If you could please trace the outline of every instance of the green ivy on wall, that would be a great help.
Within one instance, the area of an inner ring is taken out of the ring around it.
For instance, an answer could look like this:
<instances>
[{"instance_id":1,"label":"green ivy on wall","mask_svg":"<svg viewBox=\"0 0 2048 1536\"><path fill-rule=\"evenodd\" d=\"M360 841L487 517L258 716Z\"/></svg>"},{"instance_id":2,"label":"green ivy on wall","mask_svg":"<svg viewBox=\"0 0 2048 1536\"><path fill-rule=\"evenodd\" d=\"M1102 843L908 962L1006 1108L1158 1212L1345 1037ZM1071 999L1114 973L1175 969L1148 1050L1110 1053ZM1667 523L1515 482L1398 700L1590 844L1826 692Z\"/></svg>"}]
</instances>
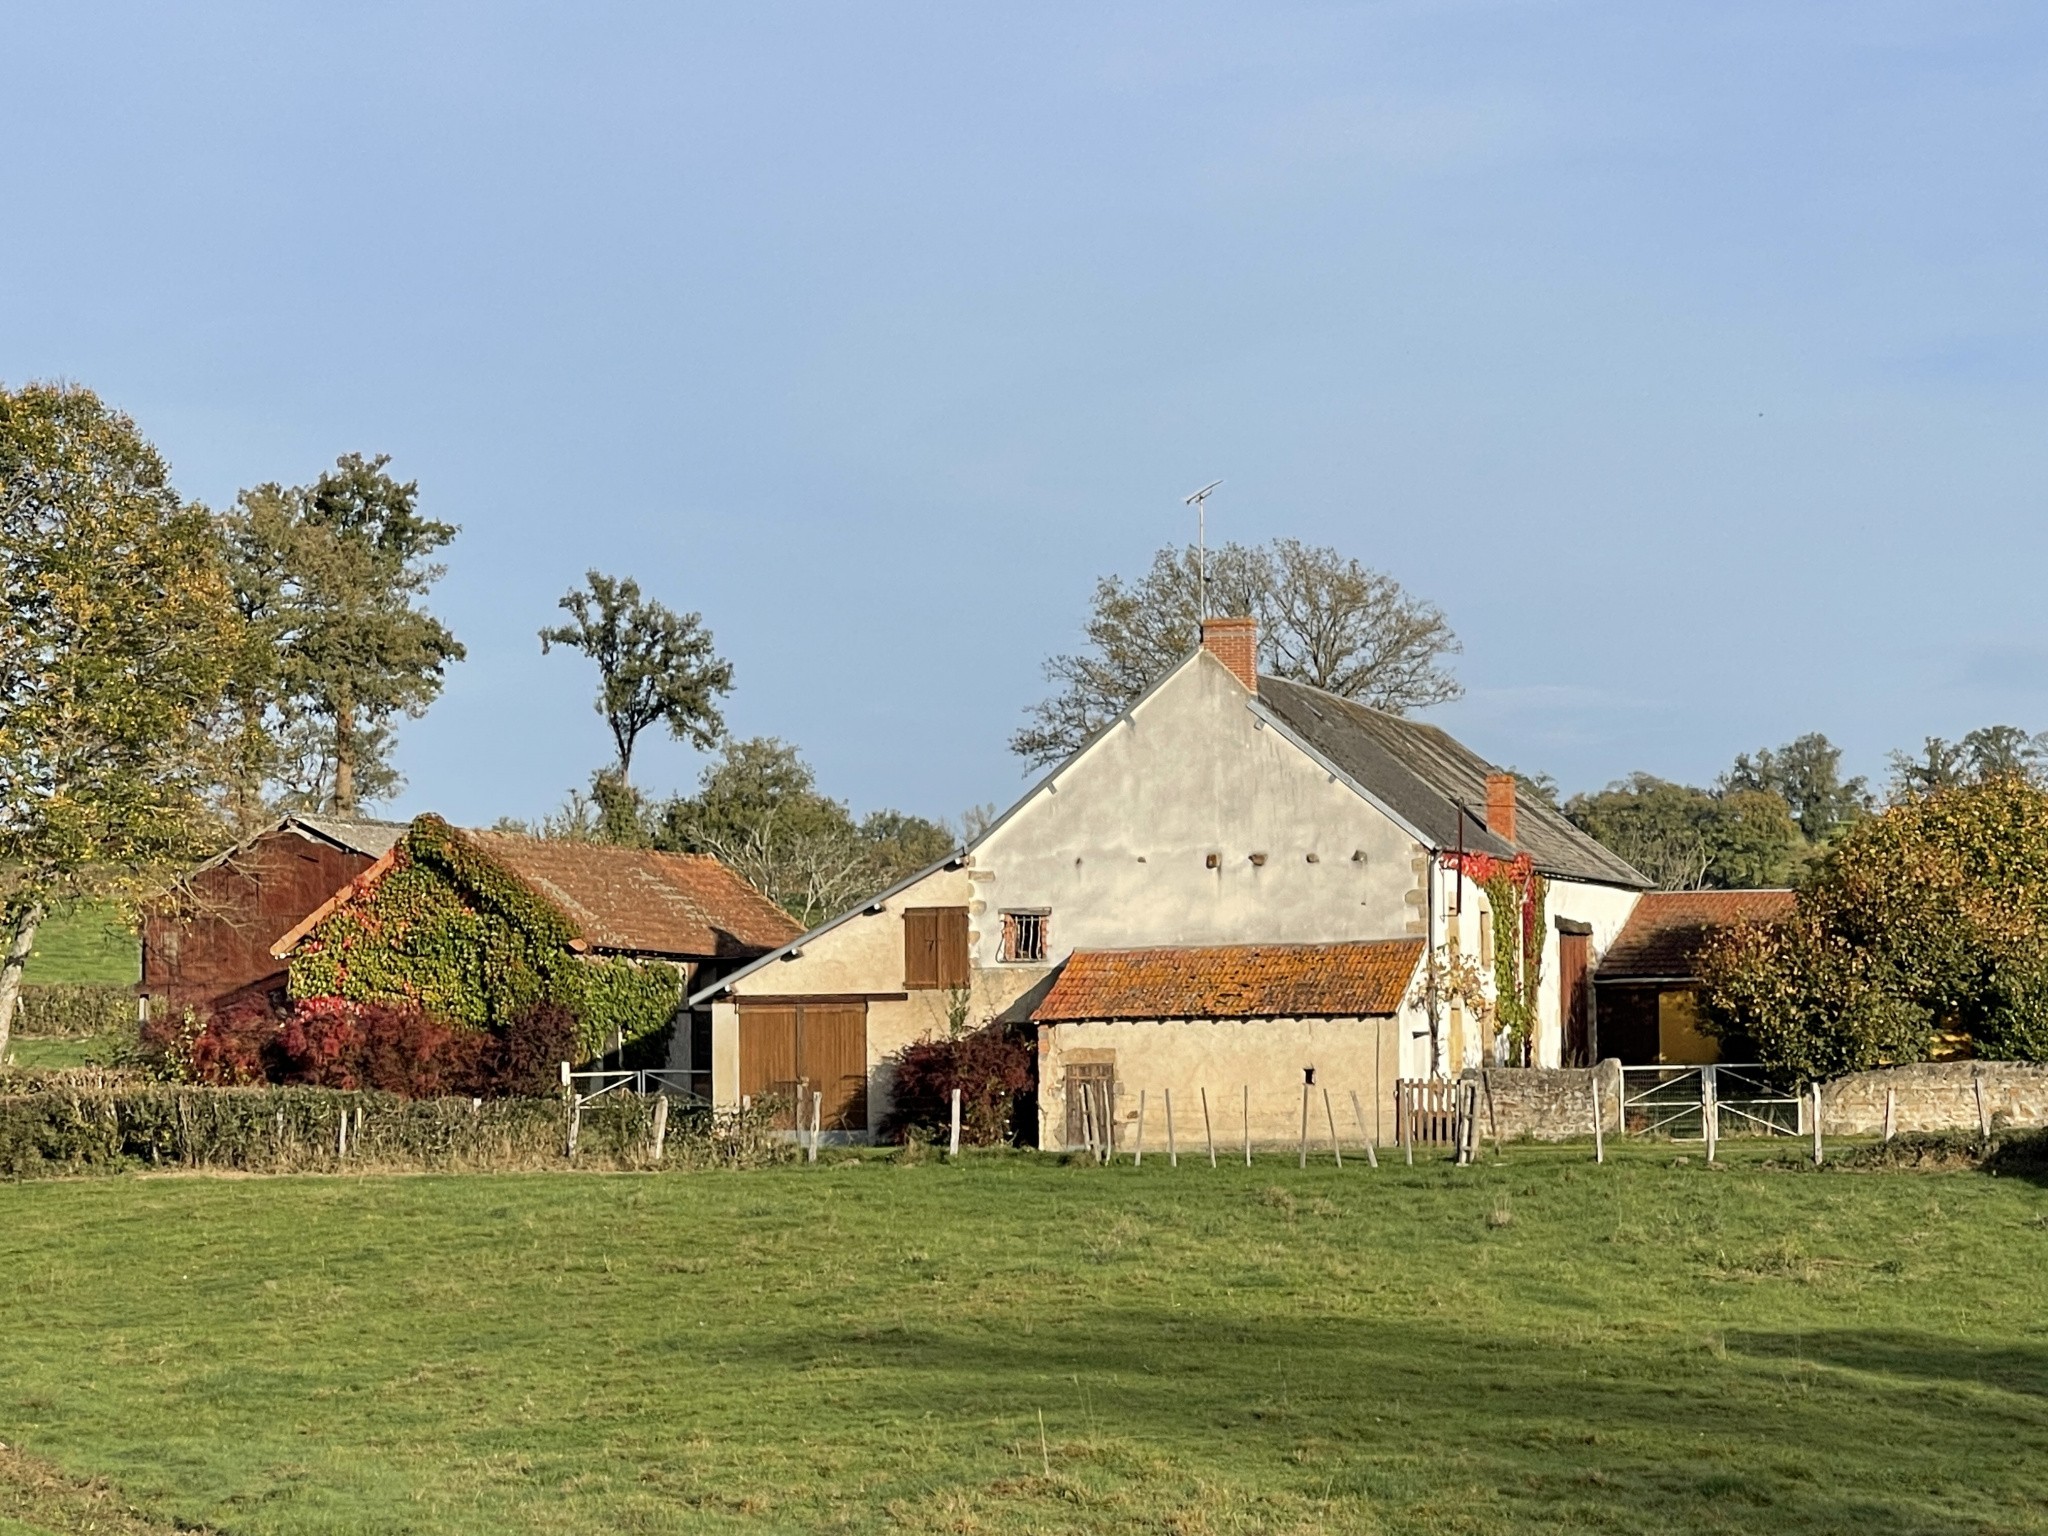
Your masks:
<instances>
[{"instance_id":1,"label":"green ivy on wall","mask_svg":"<svg viewBox=\"0 0 2048 1536\"><path fill-rule=\"evenodd\" d=\"M406 1001L438 1017L477 1028L501 1026L540 1002L559 1004L577 1017L584 1055L596 1056L621 1038L629 1043L669 1024L683 998L683 972L667 963L579 955L569 948L577 933L563 912L484 854L439 817L418 817L394 851L394 864L371 888L324 920L300 944L290 959L289 984L294 999L333 995L355 1001Z\"/></svg>"}]
</instances>

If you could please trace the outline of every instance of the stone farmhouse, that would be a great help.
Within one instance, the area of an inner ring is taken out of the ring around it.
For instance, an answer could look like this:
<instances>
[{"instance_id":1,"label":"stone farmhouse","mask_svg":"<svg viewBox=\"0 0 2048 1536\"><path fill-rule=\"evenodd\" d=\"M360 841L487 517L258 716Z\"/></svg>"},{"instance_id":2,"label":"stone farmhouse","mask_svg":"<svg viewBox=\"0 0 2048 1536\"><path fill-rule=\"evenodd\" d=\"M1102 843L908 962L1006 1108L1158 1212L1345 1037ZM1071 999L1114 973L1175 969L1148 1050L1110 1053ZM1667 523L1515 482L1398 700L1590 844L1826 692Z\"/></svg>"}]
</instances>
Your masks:
<instances>
[{"instance_id":1,"label":"stone farmhouse","mask_svg":"<svg viewBox=\"0 0 2048 1536\"><path fill-rule=\"evenodd\" d=\"M1491 1048L1461 999L1423 998L1429 957L1493 969L1495 934L1525 925L1518 941L1542 959L1528 1036L1532 1065L1590 1064L1596 1047L1590 976L1650 882L1545 805L1517 800L1514 782L1439 729L1256 672L1256 634L1251 619L1209 619L1198 648L957 854L697 990L689 1004L708 1014L708 1028L678 1032L672 1066L708 1072L718 1105L757 1095L822 1094L826 1127L856 1138L874 1132L888 1109L890 1057L915 1040L993 1021L1037 1032L1040 1146L1077 1143L1084 1086L1128 1121L1140 1091L1172 1092L1188 1116L1205 1090L1226 1134L1280 1140L1294 1135L1306 1084L1359 1098L1379 1135L1391 1124L1395 1080L1456 1074ZM1487 874L1510 868L1543 876L1543 898L1495 924Z\"/></svg>"}]
</instances>

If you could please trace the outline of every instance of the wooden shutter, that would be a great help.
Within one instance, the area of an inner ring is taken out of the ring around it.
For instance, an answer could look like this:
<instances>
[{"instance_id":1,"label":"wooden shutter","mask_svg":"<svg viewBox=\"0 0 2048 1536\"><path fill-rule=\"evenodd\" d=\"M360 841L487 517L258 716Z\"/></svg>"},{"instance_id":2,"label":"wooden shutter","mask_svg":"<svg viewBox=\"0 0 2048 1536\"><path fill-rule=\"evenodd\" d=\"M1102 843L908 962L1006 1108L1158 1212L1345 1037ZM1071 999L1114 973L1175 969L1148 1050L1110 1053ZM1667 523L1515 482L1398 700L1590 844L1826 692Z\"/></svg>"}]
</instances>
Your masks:
<instances>
[{"instance_id":1,"label":"wooden shutter","mask_svg":"<svg viewBox=\"0 0 2048 1536\"><path fill-rule=\"evenodd\" d=\"M968 942L968 910L964 907L939 909L939 963L940 985L949 988L968 986L970 980Z\"/></svg>"},{"instance_id":2,"label":"wooden shutter","mask_svg":"<svg viewBox=\"0 0 2048 1536\"><path fill-rule=\"evenodd\" d=\"M940 986L939 957L939 922L942 908L906 909L903 915L904 929L904 985L906 989L930 989Z\"/></svg>"}]
</instances>

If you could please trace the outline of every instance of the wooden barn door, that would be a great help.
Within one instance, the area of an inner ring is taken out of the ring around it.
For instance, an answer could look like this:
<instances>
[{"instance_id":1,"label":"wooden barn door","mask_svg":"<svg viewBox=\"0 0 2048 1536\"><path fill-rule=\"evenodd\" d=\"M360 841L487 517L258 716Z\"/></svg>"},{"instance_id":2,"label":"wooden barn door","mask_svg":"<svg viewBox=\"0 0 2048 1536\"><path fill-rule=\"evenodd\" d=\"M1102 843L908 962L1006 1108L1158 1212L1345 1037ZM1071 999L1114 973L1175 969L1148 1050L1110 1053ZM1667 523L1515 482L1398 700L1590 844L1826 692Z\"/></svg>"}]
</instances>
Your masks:
<instances>
[{"instance_id":1,"label":"wooden barn door","mask_svg":"<svg viewBox=\"0 0 2048 1536\"><path fill-rule=\"evenodd\" d=\"M1560 1013L1562 1032L1562 1065L1566 1067L1587 1067L1592 1065L1589 1006L1589 934L1562 931L1559 935Z\"/></svg>"},{"instance_id":2,"label":"wooden barn door","mask_svg":"<svg viewBox=\"0 0 2048 1536\"><path fill-rule=\"evenodd\" d=\"M809 1127L810 1093L822 1094L821 1126L829 1130L865 1131L867 1127L866 1003L831 1003L742 1005L739 1012L740 1092L747 1097L776 1097L789 1105L790 1125Z\"/></svg>"},{"instance_id":3,"label":"wooden barn door","mask_svg":"<svg viewBox=\"0 0 2048 1536\"><path fill-rule=\"evenodd\" d=\"M799 1071L809 1090L822 1095L821 1122L822 1129L863 1132L868 1128L866 1014L866 1003L847 1004L805 1004L799 1009L797 1057Z\"/></svg>"},{"instance_id":4,"label":"wooden barn door","mask_svg":"<svg viewBox=\"0 0 2048 1536\"><path fill-rule=\"evenodd\" d=\"M797 1008L793 1006L741 1006L739 1016L740 1093L755 1100L772 1096L793 1104L798 1090Z\"/></svg>"}]
</instances>

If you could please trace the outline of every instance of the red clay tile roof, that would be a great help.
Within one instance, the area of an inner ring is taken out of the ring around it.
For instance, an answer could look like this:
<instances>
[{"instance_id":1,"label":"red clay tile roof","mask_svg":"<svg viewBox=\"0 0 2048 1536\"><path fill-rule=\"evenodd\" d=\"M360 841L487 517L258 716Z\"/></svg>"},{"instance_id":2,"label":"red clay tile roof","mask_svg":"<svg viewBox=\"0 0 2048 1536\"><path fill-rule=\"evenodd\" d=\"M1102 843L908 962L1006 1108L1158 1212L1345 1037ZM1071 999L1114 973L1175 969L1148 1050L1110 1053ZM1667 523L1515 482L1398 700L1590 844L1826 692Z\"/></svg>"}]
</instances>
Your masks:
<instances>
[{"instance_id":1,"label":"red clay tile roof","mask_svg":"<svg viewBox=\"0 0 2048 1536\"><path fill-rule=\"evenodd\" d=\"M1346 1017L1391 1015L1398 1012L1424 947L1420 938L1319 944L1275 944L1075 951L1032 1016L1038 1022L1120 1019Z\"/></svg>"},{"instance_id":2,"label":"red clay tile roof","mask_svg":"<svg viewBox=\"0 0 2048 1536\"><path fill-rule=\"evenodd\" d=\"M486 854L561 909L586 944L597 950L675 956L750 956L772 949L800 935L800 925L715 857L533 838L492 831L467 831L461 834Z\"/></svg>"},{"instance_id":3,"label":"red clay tile roof","mask_svg":"<svg viewBox=\"0 0 2048 1536\"><path fill-rule=\"evenodd\" d=\"M1735 891L1645 892L1638 902L1623 929L1600 962L1596 979L1604 981L1691 980L1698 952L1710 933L1745 919L1768 919L1789 915L1795 906L1793 893L1786 890L1739 890Z\"/></svg>"}]
</instances>

